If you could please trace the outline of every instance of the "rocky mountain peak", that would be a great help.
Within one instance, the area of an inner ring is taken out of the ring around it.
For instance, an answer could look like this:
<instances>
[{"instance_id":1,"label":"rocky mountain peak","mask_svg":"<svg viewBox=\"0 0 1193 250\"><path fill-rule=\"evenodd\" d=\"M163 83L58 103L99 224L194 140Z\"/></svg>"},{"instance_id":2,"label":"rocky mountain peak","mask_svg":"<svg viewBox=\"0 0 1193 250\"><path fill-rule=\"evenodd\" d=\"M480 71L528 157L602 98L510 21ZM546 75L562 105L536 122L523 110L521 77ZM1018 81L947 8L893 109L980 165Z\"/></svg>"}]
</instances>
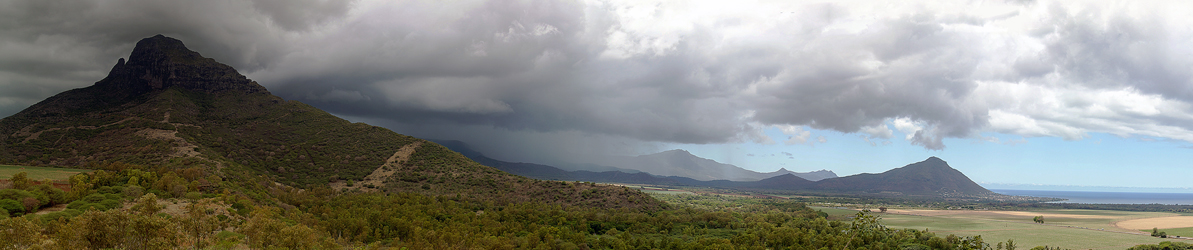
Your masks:
<instances>
[{"instance_id":1,"label":"rocky mountain peak","mask_svg":"<svg viewBox=\"0 0 1193 250\"><path fill-rule=\"evenodd\" d=\"M135 94L178 86L186 89L212 93L226 91L236 91L252 93L267 92L265 88L248 79L229 66L204 57L197 52L189 50L181 41L160 34L139 41L127 61L120 59L106 78L96 84L103 87Z\"/></svg>"}]
</instances>

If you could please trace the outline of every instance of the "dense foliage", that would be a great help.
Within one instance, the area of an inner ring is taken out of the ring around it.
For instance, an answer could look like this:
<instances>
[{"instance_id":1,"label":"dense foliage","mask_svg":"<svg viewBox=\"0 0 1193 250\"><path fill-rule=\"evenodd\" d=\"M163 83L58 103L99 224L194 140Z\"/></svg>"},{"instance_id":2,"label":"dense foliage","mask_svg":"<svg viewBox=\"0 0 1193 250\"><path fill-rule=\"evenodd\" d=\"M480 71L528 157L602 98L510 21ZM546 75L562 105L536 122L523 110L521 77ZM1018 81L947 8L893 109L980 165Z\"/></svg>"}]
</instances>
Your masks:
<instances>
[{"instance_id":1,"label":"dense foliage","mask_svg":"<svg viewBox=\"0 0 1193 250\"><path fill-rule=\"evenodd\" d=\"M326 188L302 190L276 185L266 191L267 200L256 200L235 190L193 188L184 185L186 177L203 178L202 174L192 176L181 170L148 169L133 165L117 164L121 171L98 171L70 178L77 188L65 193L59 204L70 204L66 210L40 215L22 215L1 220L0 241L0 249L166 249L189 248L227 249L238 246L287 249L329 249L347 247L430 249L455 248L484 249L515 249L534 248L557 249L777 249L985 249L991 247L981 239L951 236L941 237L920 230L896 230L883 227L876 217L860 213L852 222L832 221L801 203L784 200L746 199L716 195L686 195L667 198L672 207L653 209L570 206L532 201L524 202L497 201L484 196L426 195L414 193L339 192ZM37 195L36 186L5 192ZM557 187L595 184L543 181Z\"/></svg>"},{"instance_id":2,"label":"dense foliage","mask_svg":"<svg viewBox=\"0 0 1193 250\"><path fill-rule=\"evenodd\" d=\"M1166 241L1157 244L1139 245L1130 248L1127 250L1193 250L1193 244L1186 243L1182 242L1174 242Z\"/></svg>"}]
</instances>

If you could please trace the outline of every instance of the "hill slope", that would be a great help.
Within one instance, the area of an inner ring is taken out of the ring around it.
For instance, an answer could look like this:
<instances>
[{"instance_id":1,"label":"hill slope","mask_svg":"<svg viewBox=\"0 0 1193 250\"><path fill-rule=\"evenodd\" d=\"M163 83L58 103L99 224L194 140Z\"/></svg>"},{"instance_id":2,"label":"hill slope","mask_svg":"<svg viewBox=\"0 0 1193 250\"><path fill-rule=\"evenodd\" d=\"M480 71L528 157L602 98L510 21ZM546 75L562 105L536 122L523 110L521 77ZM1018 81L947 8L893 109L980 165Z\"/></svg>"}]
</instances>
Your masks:
<instances>
[{"instance_id":1,"label":"hill slope","mask_svg":"<svg viewBox=\"0 0 1193 250\"><path fill-rule=\"evenodd\" d=\"M170 168L197 167L206 171L200 181L218 183L225 179L233 181L260 176L292 186L321 186L346 180L361 181L386 165L381 185L370 188L394 192L415 192L427 194L460 194L481 196L507 202L537 201L599 207L605 206L645 208L657 207L661 204L637 191L605 186L574 186L565 190L556 186L560 183L538 181L502 172L474 162L437 144L362 123L352 123L305 104L280 98L228 66L189 50L178 40L160 35L140 40L128 60L119 60L108 76L91 86L60 93L0 121L0 163L24 165L91 166L104 162L121 162ZM415 144L408 160L398 163L386 163L400 148ZM611 203L580 195L587 190L603 194Z\"/></svg>"}]
</instances>

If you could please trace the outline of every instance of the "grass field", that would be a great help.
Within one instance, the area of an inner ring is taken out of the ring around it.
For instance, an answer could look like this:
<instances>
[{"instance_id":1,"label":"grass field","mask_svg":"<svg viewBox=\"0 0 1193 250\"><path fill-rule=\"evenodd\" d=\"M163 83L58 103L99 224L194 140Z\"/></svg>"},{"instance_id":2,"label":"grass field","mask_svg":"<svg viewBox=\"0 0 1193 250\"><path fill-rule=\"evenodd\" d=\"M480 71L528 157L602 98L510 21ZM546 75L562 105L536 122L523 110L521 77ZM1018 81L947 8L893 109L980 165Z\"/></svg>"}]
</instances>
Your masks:
<instances>
[{"instance_id":1,"label":"grass field","mask_svg":"<svg viewBox=\"0 0 1193 250\"><path fill-rule=\"evenodd\" d=\"M1070 249L1123 249L1140 244L1153 244L1166 240L1138 234L1135 230L1116 228L1110 223L1117 221L1152 217L1173 216L1173 213L1111 211L1099 210L1053 210L1018 212L1000 211L909 211L891 210L900 214L886 213L877 213L882 219L882 224L892 228L926 229L939 235L955 234L962 236L980 235L985 241L993 243L1013 239L1021 249L1028 249L1035 246L1049 246ZM830 214L853 214L855 210L828 208L814 208ZM1032 222L1031 218L1037 215L1044 216L1046 224L1039 224ZM1169 235L1179 235L1172 232L1187 232L1176 229L1168 229Z\"/></svg>"},{"instance_id":2,"label":"grass field","mask_svg":"<svg viewBox=\"0 0 1193 250\"><path fill-rule=\"evenodd\" d=\"M15 174L21 172L26 172L29 179L38 181L46 179L57 180L64 180L69 179L69 177L78 173L89 172L93 170L78 169L58 168L38 167L22 166L0 165L0 180L6 180L11 178Z\"/></svg>"},{"instance_id":3,"label":"grass field","mask_svg":"<svg viewBox=\"0 0 1193 250\"><path fill-rule=\"evenodd\" d=\"M649 186L630 184L611 184L614 185L623 186L634 189L637 189L648 194L696 194L691 192L679 189L673 189L661 187L653 186Z\"/></svg>"}]
</instances>

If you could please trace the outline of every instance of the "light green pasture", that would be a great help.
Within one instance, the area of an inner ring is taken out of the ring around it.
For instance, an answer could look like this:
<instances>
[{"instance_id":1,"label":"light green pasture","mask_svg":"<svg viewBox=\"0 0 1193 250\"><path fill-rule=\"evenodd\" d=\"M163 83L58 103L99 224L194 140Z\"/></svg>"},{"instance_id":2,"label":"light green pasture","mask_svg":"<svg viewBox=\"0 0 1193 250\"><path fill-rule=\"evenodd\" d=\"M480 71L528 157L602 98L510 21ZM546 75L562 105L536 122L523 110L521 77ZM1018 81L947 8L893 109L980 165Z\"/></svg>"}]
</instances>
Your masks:
<instances>
[{"instance_id":1,"label":"light green pasture","mask_svg":"<svg viewBox=\"0 0 1193 250\"><path fill-rule=\"evenodd\" d=\"M32 180L38 181L46 179L57 180L67 180L71 176L79 173L92 171L93 170L61 168L39 167L23 166L0 165L0 179L8 180L15 174L22 172L26 172L29 179Z\"/></svg>"}]
</instances>

